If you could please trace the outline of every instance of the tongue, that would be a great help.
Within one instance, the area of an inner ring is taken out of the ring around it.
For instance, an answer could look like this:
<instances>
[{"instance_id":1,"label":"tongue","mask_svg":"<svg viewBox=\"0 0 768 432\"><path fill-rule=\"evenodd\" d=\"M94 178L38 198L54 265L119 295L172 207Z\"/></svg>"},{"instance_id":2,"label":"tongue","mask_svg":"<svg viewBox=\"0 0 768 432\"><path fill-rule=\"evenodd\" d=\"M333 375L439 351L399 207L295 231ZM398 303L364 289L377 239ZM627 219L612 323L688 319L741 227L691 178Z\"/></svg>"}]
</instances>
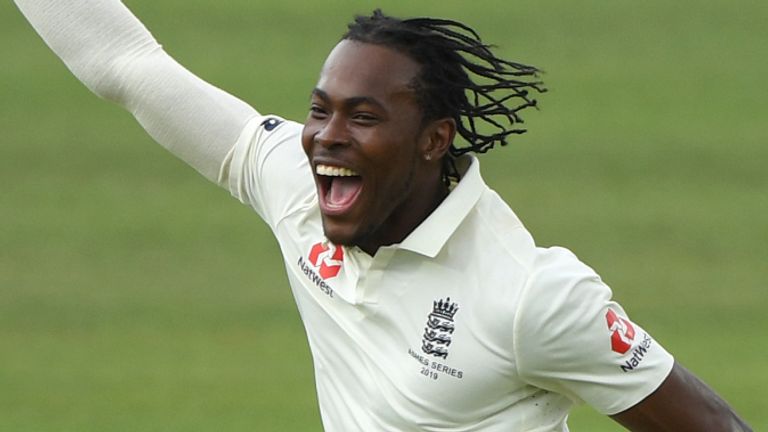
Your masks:
<instances>
[{"instance_id":1,"label":"tongue","mask_svg":"<svg viewBox=\"0 0 768 432\"><path fill-rule=\"evenodd\" d=\"M356 196L362 185L361 178L359 177L334 177L331 182L330 189L326 197L327 203L332 206L340 207L349 204Z\"/></svg>"}]
</instances>

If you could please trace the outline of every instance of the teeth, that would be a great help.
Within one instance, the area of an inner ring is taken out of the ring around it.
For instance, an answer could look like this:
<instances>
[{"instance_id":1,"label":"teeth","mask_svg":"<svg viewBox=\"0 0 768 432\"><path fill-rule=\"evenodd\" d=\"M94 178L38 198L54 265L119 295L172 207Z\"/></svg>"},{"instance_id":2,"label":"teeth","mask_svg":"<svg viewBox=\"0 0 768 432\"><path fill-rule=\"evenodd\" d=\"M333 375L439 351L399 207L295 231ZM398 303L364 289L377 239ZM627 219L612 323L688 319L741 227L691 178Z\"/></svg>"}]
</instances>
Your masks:
<instances>
[{"instance_id":1,"label":"teeth","mask_svg":"<svg viewBox=\"0 0 768 432\"><path fill-rule=\"evenodd\" d=\"M358 176L359 174L355 171L348 168L342 167L331 166L320 164L318 164L316 168L316 174L324 176L339 176L343 177L348 176Z\"/></svg>"}]
</instances>

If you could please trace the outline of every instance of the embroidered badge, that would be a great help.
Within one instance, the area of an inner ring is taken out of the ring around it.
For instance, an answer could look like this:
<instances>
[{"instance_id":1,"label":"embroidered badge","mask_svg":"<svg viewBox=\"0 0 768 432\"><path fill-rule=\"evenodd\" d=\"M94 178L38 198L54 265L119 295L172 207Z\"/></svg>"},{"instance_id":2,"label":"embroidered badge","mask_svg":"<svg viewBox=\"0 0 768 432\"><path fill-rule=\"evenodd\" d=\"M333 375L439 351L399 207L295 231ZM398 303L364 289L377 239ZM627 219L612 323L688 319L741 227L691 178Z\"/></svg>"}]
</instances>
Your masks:
<instances>
[{"instance_id":1,"label":"embroidered badge","mask_svg":"<svg viewBox=\"0 0 768 432\"><path fill-rule=\"evenodd\" d=\"M422 340L422 351L427 354L440 358L447 359L448 353L448 348L451 343L451 337L455 330L454 317L459 309L458 304L451 302L450 297L433 302L433 310L428 316L427 321Z\"/></svg>"}]
</instances>

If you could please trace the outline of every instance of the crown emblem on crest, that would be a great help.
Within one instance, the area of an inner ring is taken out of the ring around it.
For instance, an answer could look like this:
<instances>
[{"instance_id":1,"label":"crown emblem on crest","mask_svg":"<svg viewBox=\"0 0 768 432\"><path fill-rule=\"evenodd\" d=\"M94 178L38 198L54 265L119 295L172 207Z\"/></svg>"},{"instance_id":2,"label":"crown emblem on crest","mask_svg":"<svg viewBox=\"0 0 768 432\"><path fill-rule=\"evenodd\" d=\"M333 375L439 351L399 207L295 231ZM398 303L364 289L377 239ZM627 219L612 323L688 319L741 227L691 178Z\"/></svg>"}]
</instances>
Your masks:
<instances>
[{"instance_id":1,"label":"crown emblem on crest","mask_svg":"<svg viewBox=\"0 0 768 432\"><path fill-rule=\"evenodd\" d=\"M433 301L433 311L428 315L426 325L422 339L422 351L427 354L442 358L447 358L448 354L448 348L452 342L452 336L455 330L455 325L453 319L459 308L458 304L451 302L450 297Z\"/></svg>"},{"instance_id":2,"label":"crown emblem on crest","mask_svg":"<svg viewBox=\"0 0 768 432\"><path fill-rule=\"evenodd\" d=\"M458 312L459 306L455 303L451 303L450 296L444 300L442 299L433 302L433 314L438 316L449 320L453 320L454 315Z\"/></svg>"}]
</instances>

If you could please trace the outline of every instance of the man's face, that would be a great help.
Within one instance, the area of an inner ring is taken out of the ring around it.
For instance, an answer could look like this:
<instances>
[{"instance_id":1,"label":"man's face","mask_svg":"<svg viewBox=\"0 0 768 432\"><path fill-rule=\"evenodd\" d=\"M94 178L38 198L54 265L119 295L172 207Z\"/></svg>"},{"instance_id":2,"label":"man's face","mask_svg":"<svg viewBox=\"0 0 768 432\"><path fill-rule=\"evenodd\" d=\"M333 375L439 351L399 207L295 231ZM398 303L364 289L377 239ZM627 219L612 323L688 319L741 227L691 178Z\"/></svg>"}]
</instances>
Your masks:
<instances>
[{"instance_id":1,"label":"man's face","mask_svg":"<svg viewBox=\"0 0 768 432\"><path fill-rule=\"evenodd\" d=\"M302 143L314 173L325 236L335 244L356 245L372 255L381 246L402 241L425 216L419 209L424 207L424 202L434 203L434 191L425 185L434 184L436 174L432 164L425 163L424 152L429 145L429 135L422 126L422 114L411 86L419 71L419 65L408 57L387 47L347 40L339 43L329 55L311 97L311 107L302 135Z\"/></svg>"}]
</instances>

